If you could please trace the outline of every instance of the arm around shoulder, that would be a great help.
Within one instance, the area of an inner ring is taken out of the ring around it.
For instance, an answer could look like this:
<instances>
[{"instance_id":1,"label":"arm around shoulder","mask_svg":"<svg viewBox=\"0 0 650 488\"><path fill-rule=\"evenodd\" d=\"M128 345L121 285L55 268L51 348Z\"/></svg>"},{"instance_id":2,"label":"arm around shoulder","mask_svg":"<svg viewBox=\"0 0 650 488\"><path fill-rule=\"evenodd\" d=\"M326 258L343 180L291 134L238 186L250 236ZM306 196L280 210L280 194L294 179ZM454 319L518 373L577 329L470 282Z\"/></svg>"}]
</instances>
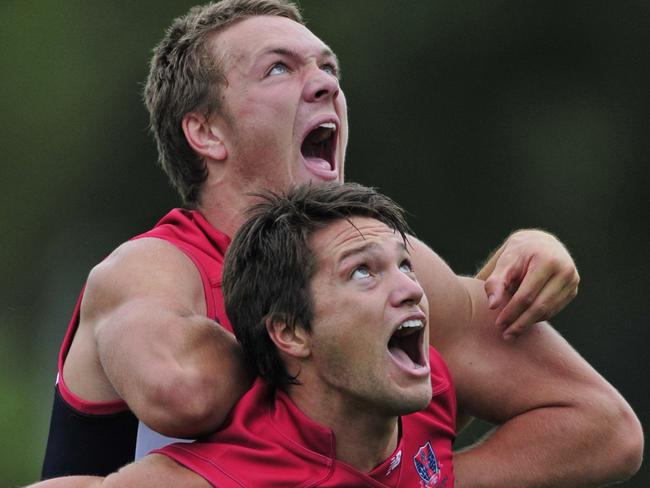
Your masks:
<instances>
[{"instance_id":1,"label":"arm around shoulder","mask_svg":"<svg viewBox=\"0 0 650 488\"><path fill-rule=\"evenodd\" d=\"M179 437L190 437L211 431L218 427L234 404L249 386L251 378L244 364L240 348L233 335L205 316L205 303L202 285L197 271L190 259L172 245L156 239L143 239L125 244L91 273L82 305L82 321L92 325L98 360L107 379L118 394L144 423L163 434Z\"/></svg>"},{"instance_id":2,"label":"arm around shoulder","mask_svg":"<svg viewBox=\"0 0 650 488\"><path fill-rule=\"evenodd\" d=\"M540 487L544 486L565 487L597 486L629 477L639 469L643 448L643 435L638 419L623 397L605 380L547 323L539 323L515 340L504 340L495 322L499 310L489 310L483 281L457 277L436 254L420 242L415 242L413 251L416 273L429 299L431 313L430 322L432 345L440 351L449 366L456 387L460 419L467 415L477 417L497 425L496 429L484 440L454 455L454 467L458 487Z\"/></svg>"},{"instance_id":3,"label":"arm around shoulder","mask_svg":"<svg viewBox=\"0 0 650 488\"><path fill-rule=\"evenodd\" d=\"M565 487L596 486L625 479L633 475L639 468L643 450L643 434L637 417L619 392L600 375L548 324L540 323L514 341L504 341L494 326L495 312L488 310L482 281L462 279L472 300L472 316L458 341L447 346L446 354L452 358L450 367L455 374L459 406L470 414L496 424L497 428L483 441L458 454L455 459L459 487L482 486L544 486Z\"/></svg>"}]
</instances>

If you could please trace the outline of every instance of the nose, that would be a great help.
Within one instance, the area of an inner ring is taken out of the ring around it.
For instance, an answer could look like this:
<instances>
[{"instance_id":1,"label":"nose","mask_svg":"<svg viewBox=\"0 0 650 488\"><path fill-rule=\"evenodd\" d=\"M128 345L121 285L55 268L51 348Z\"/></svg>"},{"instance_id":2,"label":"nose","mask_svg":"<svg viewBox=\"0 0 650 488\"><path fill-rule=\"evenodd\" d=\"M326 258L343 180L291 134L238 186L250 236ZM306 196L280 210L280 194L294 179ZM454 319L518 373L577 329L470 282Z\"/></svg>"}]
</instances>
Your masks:
<instances>
[{"instance_id":1,"label":"nose","mask_svg":"<svg viewBox=\"0 0 650 488\"><path fill-rule=\"evenodd\" d=\"M319 66L313 66L309 71L303 91L303 96L306 101L311 102L316 102L330 99L334 99L338 96L340 91L339 82L337 78L331 74L324 71Z\"/></svg>"},{"instance_id":2,"label":"nose","mask_svg":"<svg viewBox=\"0 0 650 488\"><path fill-rule=\"evenodd\" d=\"M395 307L400 307L406 305L418 305L423 298L424 292L418 281L411 275L405 273L399 269L394 273L395 277L391 280L392 284L392 288L390 296L391 305Z\"/></svg>"}]
</instances>

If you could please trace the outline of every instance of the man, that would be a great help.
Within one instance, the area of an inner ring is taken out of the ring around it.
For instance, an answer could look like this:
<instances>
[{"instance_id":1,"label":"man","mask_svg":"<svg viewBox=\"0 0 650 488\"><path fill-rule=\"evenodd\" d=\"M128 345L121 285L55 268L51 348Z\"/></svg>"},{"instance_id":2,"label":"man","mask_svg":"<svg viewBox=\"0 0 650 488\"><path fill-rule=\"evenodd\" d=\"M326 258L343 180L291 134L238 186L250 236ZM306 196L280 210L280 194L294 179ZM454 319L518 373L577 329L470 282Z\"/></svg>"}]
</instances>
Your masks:
<instances>
[{"instance_id":1,"label":"man","mask_svg":"<svg viewBox=\"0 0 650 488\"><path fill-rule=\"evenodd\" d=\"M215 430L251 383L223 307L220 272L224 252L252 198L249 194L262 189L282 190L294 182L342 180L347 131L346 104L336 76L337 61L330 49L303 25L293 5L273 0L234 0L195 9L175 23L155 51L145 95L163 166L192 211L173 210L154 229L121 246L91 272L65 338L59 360L59 374L43 477L74 473L106 475L132 458L137 420L166 435L189 437ZM479 275L489 278L485 286L493 308L509 300L505 288L519 288L495 320L499 328L472 321L488 309L488 299L479 300L472 292L471 308L456 295L446 297L435 288L437 258L425 245L413 239L413 254L429 301L447 301L458 310L454 316L438 317L432 309L432 338L449 363L459 397L459 428L474 414L501 425L487 441L457 456L457 481L467 483L488 480L499 486L522 486L562 479L608 480L626 475L636 461L641 440L637 421L622 398L611 388L580 369L574 373L585 381L567 381L565 372L530 359L561 357L545 328L537 328L514 343L503 340L502 334L520 335L525 326L551 316L576 294L577 276L570 257L558 242L546 234L530 231L512 235Z\"/></svg>"}]
</instances>

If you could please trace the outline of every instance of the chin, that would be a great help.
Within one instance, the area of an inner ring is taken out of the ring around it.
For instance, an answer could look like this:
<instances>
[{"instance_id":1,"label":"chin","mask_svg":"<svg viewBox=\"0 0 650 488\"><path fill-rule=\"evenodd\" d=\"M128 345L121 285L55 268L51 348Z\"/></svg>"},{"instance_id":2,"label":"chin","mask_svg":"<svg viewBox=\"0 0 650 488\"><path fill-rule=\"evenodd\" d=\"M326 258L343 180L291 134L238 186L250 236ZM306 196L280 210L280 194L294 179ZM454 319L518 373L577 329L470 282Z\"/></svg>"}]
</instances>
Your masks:
<instances>
[{"instance_id":1,"label":"chin","mask_svg":"<svg viewBox=\"0 0 650 488\"><path fill-rule=\"evenodd\" d=\"M384 403L387 413L392 416L398 416L407 415L425 409L431 401L432 397L432 391L429 383L426 387L413 387L408 390L402 390L395 393L389 401Z\"/></svg>"},{"instance_id":2,"label":"chin","mask_svg":"<svg viewBox=\"0 0 650 488\"><path fill-rule=\"evenodd\" d=\"M428 406L431 401L431 393L427 396L423 396L421 395L416 398L411 399L407 401L404 401L405 406L405 410L400 415L404 415L412 413L423 410Z\"/></svg>"}]
</instances>

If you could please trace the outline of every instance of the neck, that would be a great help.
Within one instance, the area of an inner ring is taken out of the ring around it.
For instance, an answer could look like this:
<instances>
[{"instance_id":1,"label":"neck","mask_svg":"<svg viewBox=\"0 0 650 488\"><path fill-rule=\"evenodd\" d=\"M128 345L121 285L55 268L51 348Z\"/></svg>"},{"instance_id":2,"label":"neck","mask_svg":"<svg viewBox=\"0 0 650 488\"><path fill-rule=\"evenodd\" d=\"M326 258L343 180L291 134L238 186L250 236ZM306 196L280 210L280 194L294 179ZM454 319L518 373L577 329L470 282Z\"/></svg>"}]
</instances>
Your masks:
<instances>
[{"instance_id":1,"label":"neck","mask_svg":"<svg viewBox=\"0 0 650 488\"><path fill-rule=\"evenodd\" d=\"M247 190L232 187L231 185L222 184L218 184L203 188L200 202L198 209L201 213L211 225L232 238L236 232L243 223L245 218L245 211L254 200L247 194Z\"/></svg>"},{"instance_id":2,"label":"neck","mask_svg":"<svg viewBox=\"0 0 650 488\"><path fill-rule=\"evenodd\" d=\"M289 397L304 414L320 424L328 427L333 431L336 441L336 458L363 472L369 472L388 458L397 447L398 439L398 417L381 415L373 406L366 403L353 402L348 399L339 398L335 393L315 394L303 385L291 385L287 391Z\"/></svg>"}]
</instances>

